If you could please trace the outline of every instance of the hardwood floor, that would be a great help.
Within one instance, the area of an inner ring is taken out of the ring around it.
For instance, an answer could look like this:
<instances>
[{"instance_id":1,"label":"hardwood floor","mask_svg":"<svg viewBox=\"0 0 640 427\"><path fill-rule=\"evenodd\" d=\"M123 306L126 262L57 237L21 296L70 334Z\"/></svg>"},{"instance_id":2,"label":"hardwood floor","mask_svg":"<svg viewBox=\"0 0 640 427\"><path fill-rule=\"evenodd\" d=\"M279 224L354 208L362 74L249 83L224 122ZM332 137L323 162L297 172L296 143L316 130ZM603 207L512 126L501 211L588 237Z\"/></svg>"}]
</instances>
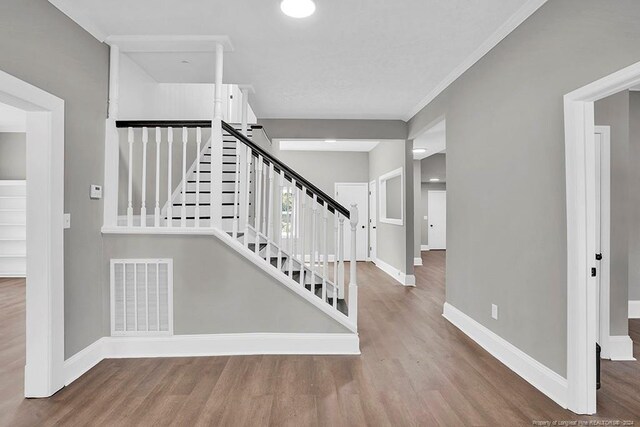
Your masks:
<instances>
[{"instance_id":1,"label":"hardwood floor","mask_svg":"<svg viewBox=\"0 0 640 427\"><path fill-rule=\"evenodd\" d=\"M124 425L327 426L437 426L503 426L532 425L532 421L575 420L633 420L640 426L640 362L603 362L603 388L598 392L599 412L597 417L578 417L562 409L492 357L443 318L445 252L423 252L424 267L416 267L417 288L404 288L371 264L359 264L361 356L270 356L105 360L81 378L49 399L22 400L22 367L24 363L24 287L20 280L0 281L0 329L3 338L0 344L0 371L1 389L0 424L14 426L81 425ZM630 325L636 356L640 356L640 320L633 320Z\"/></svg>"}]
</instances>

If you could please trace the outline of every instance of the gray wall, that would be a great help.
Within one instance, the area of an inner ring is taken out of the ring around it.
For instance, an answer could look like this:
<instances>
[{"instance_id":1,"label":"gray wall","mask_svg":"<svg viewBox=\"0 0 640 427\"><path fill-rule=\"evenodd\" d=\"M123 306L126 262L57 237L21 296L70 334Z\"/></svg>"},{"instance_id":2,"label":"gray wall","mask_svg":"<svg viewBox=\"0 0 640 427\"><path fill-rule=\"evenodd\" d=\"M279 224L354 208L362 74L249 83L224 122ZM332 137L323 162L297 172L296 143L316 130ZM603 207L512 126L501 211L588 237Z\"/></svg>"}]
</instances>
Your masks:
<instances>
[{"instance_id":1,"label":"gray wall","mask_svg":"<svg viewBox=\"0 0 640 427\"><path fill-rule=\"evenodd\" d=\"M566 211L564 153L563 95L640 60L640 2L629 0L604 1L600 0L557 0L548 2L452 84L409 122L411 137L442 116L446 115L448 216L447 301L477 321L559 374L566 375L567 273ZM494 321L490 316L492 303L499 304L500 318ZM486 192L487 182L492 182L492 192Z\"/></svg>"},{"instance_id":2,"label":"gray wall","mask_svg":"<svg viewBox=\"0 0 640 427\"><path fill-rule=\"evenodd\" d=\"M421 160L421 174L422 182L429 182L429 179L434 178L438 178L442 182L446 182L446 154L442 153L439 153L434 155L427 157Z\"/></svg>"},{"instance_id":3,"label":"gray wall","mask_svg":"<svg viewBox=\"0 0 640 427\"><path fill-rule=\"evenodd\" d=\"M102 202L89 200L89 185L102 183L104 174L104 121L106 117L108 73L108 47L91 36L45 0L13 0L0 2L0 69L65 100L65 212L71 213L73 227L65 232L64 242L65 250L65 356L69 357L93 342L103 335L102 303L104 290L98 273L103 267L100 229L102 224Z\"/></svg>"},{"instance_id":4,"label":"gray wall","mask_svg":"<svg viewBox=\"0 0 640 427\"><path fill-rule=\"evenodd\" d=\"M377 206L377 258L407 274L413 274L413 238L411 238L411 244L409 252L407 252L407 230L410 229L413 233L413 217L412 210L407 209L407 201L414 198L405 196L405 203L404 220L402 226L383 223L380 220L379 206ZM412 141L382 141L369 154L369 180L377 180L382 175L401 167L403 167L405 195L413 193L412 178L413 174L412 167L408 169L406 164L407 154L407 145L412 146ZM411 227L406 226L411 222ZM410 261L411 267L407 268Z\"/></svg>"},{"instance_id":5,"label":"gray wall","mask_svg":"<svg viewBox=\"0 0 640 427\"><path fill-rule=\"evenodd\" d=\"M607 125L611 127L611 223L610 234L611 238L610 259L611 272L610 277L610 331L612 335L628 335L628 301L629 259L630 229L632 225L628 218L633 206L630 202L629 181L630 169L629 158L630 154L629 139L629 92L625 91L595 102L595 125Z\"/></svg>"},{"instance_id":6,"label":"gray wall","mask_svg":"<svg viewBox=\"0 0 640 427\"><path fill-rule=\"evenodd\" d=\"M114 258L172 258L174 271L174 334L246 333L251 332L312 333L350 332L347 329L298 296L214 236L171 236L153 235L139 236L109 235L104 237L104 247L105 261ZM104 302L104 334L109 336L109 299ZM102 280L108 283L109 277L108 262L102 268Z\"/></svg>"},{"instance_id":7,"label":"gray wall","mask_svg":"<svg viewBox=\"0 0 640 427\"><path fill-rule=\"evenodd\" d=\"M422 203L420 213L420 237L421 245L428 245L428 221L424 220L424 216L428 216L428 191L445 190L446 192L446 183L428 183L423 182L421 185L421 201Z\"/></svg>"},{"instance_id":8,"label":"gray wall","mask_svg":"<svg viewBox=\"0 0 640 427\"><path fill-rule=\"evenodd\" d=\"M421 176L421 160L413 160L413 166L414 170L413 177L413 181L414 189L413 187L414 209L413 221L414 233L414 258L421 258L421 240L422 218L423 218L422 211L423 202L422 201Z\"/></svg>"},{"instance_id":9,"label":"gray wall","mask_svg":"<svg viewBox=\"0 0 640 427\"><path fill-rule=\"evenodd\" d=\"M0 133L0 180L26 180L26 133Z\"/></svg>"},{"instance_id":10,"label":"gray wall","mask_svg":"<svg viewBox=\"0 0 640 427\"><path fill-rule=\"evenodd\" d=\"M407 124L400 120L327 120L293 119L258 119L258 123L262 125L270 138L275 139L317 138L322 139L363 139L372 140L395 139L406 139L407 133Z\"/></svg>"},{"instance_id":11,"label":"gray wall","mask_svg":"<svg viewBox=\"0 0 640 427\"><path fill-rule=\"evenodd\" d=\"M629 258L628 265L629 269L628 282L628 298L631 300L640 300L640 166L640 124L640 92L633 91L629 93L629 160L628 164L629 170L629 193L628 206L631 208L629 222ZM626 307L628 310L628 303Z\"/></svg>"}]
</instances>

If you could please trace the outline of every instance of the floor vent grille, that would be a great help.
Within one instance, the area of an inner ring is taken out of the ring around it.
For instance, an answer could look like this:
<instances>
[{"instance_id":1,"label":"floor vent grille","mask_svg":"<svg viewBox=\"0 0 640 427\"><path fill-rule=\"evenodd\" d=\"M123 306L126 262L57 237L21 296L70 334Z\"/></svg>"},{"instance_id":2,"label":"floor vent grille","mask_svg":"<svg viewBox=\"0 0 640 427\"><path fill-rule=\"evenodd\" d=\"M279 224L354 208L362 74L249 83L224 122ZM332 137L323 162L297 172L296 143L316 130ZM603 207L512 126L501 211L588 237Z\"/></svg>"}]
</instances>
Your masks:
<instances>
[{"instance_id":1,"label":"floor vent grille","mask_svg":"<svg viewBox=\"0 0 640 427\"><path fill-rule=\"evenodd\" d=\"M110 267L111 311L111 336L173 335L173 267L171 259L112 259Z\"/></svg>"}]
</instances>

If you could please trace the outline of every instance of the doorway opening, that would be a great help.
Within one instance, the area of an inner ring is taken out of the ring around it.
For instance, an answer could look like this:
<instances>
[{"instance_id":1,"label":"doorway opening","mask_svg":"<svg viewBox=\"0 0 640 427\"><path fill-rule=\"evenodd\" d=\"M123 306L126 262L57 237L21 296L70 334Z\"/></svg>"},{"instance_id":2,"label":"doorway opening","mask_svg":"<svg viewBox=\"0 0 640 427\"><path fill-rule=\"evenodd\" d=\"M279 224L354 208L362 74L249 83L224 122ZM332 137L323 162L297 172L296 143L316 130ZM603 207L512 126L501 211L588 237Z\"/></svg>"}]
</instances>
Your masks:
<instances>
[{"instance_id":1,"label":"doorway opening","mask_svg":"<svg viewBox=\"0 0 640 427\"><path fill-rule=\"evenodd\" d=\"M440 118L427 126L416 135L413 140L414 171L415 229L416 254L415 265L423 265L426 251L446 251L446 231L447 227L446 198L447 185L446 174L446 122L445 118Z\"/></svg>"},{"instance_id":2,"label":"doorway opening","mask_svg":"<svg viewBox=\"0 0 640 427\"><path fill-rule=\"evenodd\" d=\"M26 256L24 274L27 280L23 290L25 315L24 366L23 397L49 397L65 385L64 364L64 311L63 234L64 160L64 101L11 75L0 71L0 102L9 108L24 113L25 121L25 133L26 185L22 202L12 195L8 196L16 203L24 203L22 209L15 206L9 215L24 215L24 229L11 232L14 237L24 237L23 243ZM6 251L18 251L20 243L16 244ZM9 191L20 193L19 186Z\"/></svg>"},{"instance_id":3,"label":"doorway opening","mask_svg":"<svg viewBox=\"0 0 640 427\"><path fill-rule=\"evenodd\" d=\"M369 186L367 182L357 183L343 183L337 182L335 185L335 199L342 205L348 207L355 203L358 208L358 223L356 231L356 261L368 261L369 235L367 224L369 223ZM349 255L351 248L351 239L344 239L344 253ZM345 236L350 236L350 226L345 220L343 234Z\"/></svg>"},{"instance_id":4,"label":"doorway opening","mask_svg":"<svg viewBox=\"0 0 640 427\"><path fill-rule=\"evenodd\" d=\"M567 408L579 414L594 414L597 410L597 376L600 363L596 356L597 343L602 349L601 357L616 360L629 360L633 358L633 345L628 335L632 329L632 322L625 318L626 325L617 320L621 313L626 317L628 309L627 303L630 292L629 268L630 242L619 240L621 236L635 238L625 229L621 234L613 229L621 224L635 224L640 230L640 221L620 221L616 209L626 209L624 205L636 205L630 198L635 192L616 193L623 187L616 182L621 176L619 168L628 163L628 172L637 169L631 156L632 138L627 134L627 150L621 153L615 137L616 125L602 122L602 117L598 117L597 103L640 85L640 62L567 94L564 99L567 215ZM622 173L625 188L633 188L626 181L626 171ZM608 373L603 369L603 387ZM618 335L621 324L625 335ZM628 115L626 126L628 132L630 123ZM597 125L612 125L608 129ZM620 281L619 270L624 270ZM634 362L612 362L617 363L638 363ZM627 376L625 381L633 380ZM622 304L618 304L623 296Z\"/></svg>"}]
</instances>

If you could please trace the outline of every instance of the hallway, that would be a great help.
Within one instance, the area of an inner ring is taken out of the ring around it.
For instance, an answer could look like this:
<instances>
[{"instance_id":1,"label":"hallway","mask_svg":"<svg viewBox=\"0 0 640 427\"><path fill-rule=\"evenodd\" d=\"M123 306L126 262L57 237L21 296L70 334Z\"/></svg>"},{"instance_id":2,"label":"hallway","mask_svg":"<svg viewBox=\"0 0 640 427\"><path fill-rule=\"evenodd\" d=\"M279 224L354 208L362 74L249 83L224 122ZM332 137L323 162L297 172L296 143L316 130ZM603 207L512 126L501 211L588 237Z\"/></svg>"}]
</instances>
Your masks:
<instances>
[{"instance_id":1,"label":"hallway","mask_svg":"<svg viewBox=\"0 0 640 427\"><path fill-rule=\"evenodd\" d=\"M47 425L258 425L394 426L531 425L533 420L574 420L579 418L562 409L492 357L443 318L445 251L422 252L424 266L416 268L417 288L405 288L371 264L359 263L361 356L265 356L105 360L87 374L49 399L20 400L24 342L16 332L24 328L23 285L18 280L0 280L0 322L4 347L0 351L0 373L2 381L0 415L11 418L0 418L2 425L22 426ZM637 392L640 381L640 362L603 362L603 387L599 394L599 419L640 419L640 397ZM631 321L636 356L640 354L640 320Z\"/></svg>"}]
</instances>

